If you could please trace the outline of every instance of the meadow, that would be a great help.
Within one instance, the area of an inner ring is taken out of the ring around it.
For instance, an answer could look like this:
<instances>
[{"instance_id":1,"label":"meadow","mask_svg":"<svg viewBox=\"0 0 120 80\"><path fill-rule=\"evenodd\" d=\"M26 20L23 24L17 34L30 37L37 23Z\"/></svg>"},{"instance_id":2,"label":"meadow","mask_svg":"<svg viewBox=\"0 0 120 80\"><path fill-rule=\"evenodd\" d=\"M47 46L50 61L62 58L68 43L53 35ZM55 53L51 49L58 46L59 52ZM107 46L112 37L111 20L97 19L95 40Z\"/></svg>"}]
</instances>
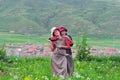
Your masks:
<instances>
[{"instance_id":1,"label":"meadow","mask_svg":"<svg viewBox=\"0 0 120 80\"><path fill-rule=\"evenodd\" d=\"M6 33L0 32L0 43L4 43L2 42L9 43L24 43L28 42L37 43L48 43L47 39L51 36L48 34L39 36L31 35L26 35L16 34ZM112 38L101 38L87 37L87 44L90 46L97 46L108 47L112 47L120 49L120 45L117 44L120 44L120 39ZM73 37L73 40L75 44L76 44L79 39L81 42L81 36L78 37L77 35Z\"/></svg>"},{"instance_id":2,"label":"meadow","mask_svg":"<svg viewBox=\"0 0 120 80\"><path fill-rule=\"evenodd\" d=\"M56 76L57 77L53 77L51 74L50 65L50 58L48 57L39 57L35 58L21 57L12 57L13 62L9 63L10 64L4 63L3 70L4 68L4 72L1 76L0 74L0 79L3 80L62 80L62 79ZM116 56L118 57L109 57L93 58L92 60L88 61L79 61L74 58L74 72L73 76L69 76L65 79L68 80L119 80L120 78L120 72L119 74L120 69L120 65L119 60L120 62L120 57Z\"/></svg>"},{"instance_id":3,"label":"meadow","mask_svg":"<svg viewBox=\"0 0 120 80\"><path fill-rule=\"evenodd\" d=\"M47 41L47 37L45 36L41 36L27 35L16 34L8 33L2 33L4 32L0 33L0 43L4 43L2 42L9 43L22 43L29 42L36 43L37 41L37 43L41 42L42 43L46 43Z\"/></svg>"},{"instance_id":4,"label":"meadow","mask_svg":"<svg viewBox=\"0 0 120 80\"><path fill-rule=\"evenodd\" d=\"M53 77L51 74L50 65L50 61L51 61L50 57L31 57L33 58L27 57L17 57L9 56L11 57L7 57L11 60L7 62L1 60L0 63L0 80L62 80L62 79L56 76L57 77ZM69 76L65 79L68 80L119 80L120 78L120 56L101 56L99 57L92 57L91 60L87 61L78 61L75 57L74 60L74 72L73 76ZM9 43L22 43L29 42L36 43L40 42L43 43L47 43L47 39L49 36L50 35L38 36L28 36L17 34L0 33L0 43L4 43L2 42ZM119 43L119 39L115 39L113 43L113 39L101 39L93 38L89 38L87 39L88 45L103 46L108 46L115 47L120 49L120 45L118 45ZM81 40L80 38L78 39L78 37L73 37L74 42L77 44L76 42L77 40ZM72 47L75 48L75 46Z\"/></svg>"}]
</instances>

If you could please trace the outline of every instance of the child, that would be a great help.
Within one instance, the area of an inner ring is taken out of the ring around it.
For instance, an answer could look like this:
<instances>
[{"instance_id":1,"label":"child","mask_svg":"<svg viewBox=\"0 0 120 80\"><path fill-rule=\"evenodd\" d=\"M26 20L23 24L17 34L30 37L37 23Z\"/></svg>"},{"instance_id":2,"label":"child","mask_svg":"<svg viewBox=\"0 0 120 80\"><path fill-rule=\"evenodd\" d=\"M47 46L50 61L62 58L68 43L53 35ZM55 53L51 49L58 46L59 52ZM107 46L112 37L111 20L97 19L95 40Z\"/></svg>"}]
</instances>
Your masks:
<instances>
[{"instance_id":1,"label":"child","mask_svg":"<svg viewBox=\"0 0 120 80\"><path fill-rule=\"evenodd\" d=\"M57 27L61 33L61 34L63 37L67 37L70 41L70 46L74 46L73 45L72 37L71 36L67 34L67 28L65 26L61 25Z\"/></svg>"},{"instance_id":2,"label":"child","mask_svg":"<svg viewBox=\"0 0 120 80\"><path fill-rule=\"evenodd\" d=\"M69 41L71 48L73 45L72 37L69 35L67 35L67 28L65 26L61 25L62 26L58 26L57 28L60 32L62 36L63 37L67 37ZM67 54L73 55L72 54L72 53L71 49L69 49L67 50Z\"/></svg>"}]
</instances>

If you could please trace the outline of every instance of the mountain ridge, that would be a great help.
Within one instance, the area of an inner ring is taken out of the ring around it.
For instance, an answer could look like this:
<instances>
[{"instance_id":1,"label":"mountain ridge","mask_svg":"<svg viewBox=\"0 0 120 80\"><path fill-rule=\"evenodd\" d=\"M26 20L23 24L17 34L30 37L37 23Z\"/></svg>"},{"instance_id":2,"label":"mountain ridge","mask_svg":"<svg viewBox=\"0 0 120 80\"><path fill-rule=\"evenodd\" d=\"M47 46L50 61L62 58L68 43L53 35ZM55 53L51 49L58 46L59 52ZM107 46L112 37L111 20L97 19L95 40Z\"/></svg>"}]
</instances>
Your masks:
<instances>
[{"instance_id":1,"label":"mountain ridge","mask_svg":"<svg viewBox=\"0 0 120 80\"><path fill-rule=\"evenodd\" d=\"M120 15L119 17L120 11L120 4L119 0L18 0L1 0L0 3L0 24L1 32L7 32L14 31L15 33L26 34L34 34L38 35L47 34L51 27L62 25L64 25L69 29L69 33L73 35L81 33L79 34L85 33L91 35L89 36L94 36L98 37L100 35L104 37L109 37L114 36L118 37L120 36L119 31L120 33L119 25L120 27Z\"/></svg>"}]
</instances>

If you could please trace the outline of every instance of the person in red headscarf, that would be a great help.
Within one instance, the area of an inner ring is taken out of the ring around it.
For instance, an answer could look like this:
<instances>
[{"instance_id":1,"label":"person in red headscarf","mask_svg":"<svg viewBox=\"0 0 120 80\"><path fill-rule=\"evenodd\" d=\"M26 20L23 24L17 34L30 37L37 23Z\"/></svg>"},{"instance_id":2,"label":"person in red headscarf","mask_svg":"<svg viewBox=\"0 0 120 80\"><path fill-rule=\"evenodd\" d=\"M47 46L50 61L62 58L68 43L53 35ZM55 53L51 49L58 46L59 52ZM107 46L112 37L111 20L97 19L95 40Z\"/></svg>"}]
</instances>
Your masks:
<instances>
[{"instance_id":1,"label":"person in red headscarf","mask_svg":"<svg viewBox=\"0 0 120 80\"><path fill-rule=\"evenodd\" d=\"M71 36L67 34L67 30L68 31L66 27L62 25L58 26L57 28L60 32L62 36L63 37L64 37L68 38L71 48L73 45L72 37ZM72 54L72 52L70 48L68 51L67 49L67 54L73 55Z\"/></svg>"},{"instance_id":2,"label":"person in red headscarf","mask_svg":"<svg viewBox=\"0 0 120 80\"><path fill-rule=\"evenodd\" d=\"M67 59L67 71L69 75L73 75L74 69L74 65L72 57L72 52L71 48L67 49L66 50L66 54L70 55L66 57ZM61 25L62 26L58 26L57 28L60 32L61 36L67 38L68 40L67 44L68 42L70 46L74 46L73 45L72 37L69 35L67 35L67 28L65 26Z\"/></svg>"}]
</instances>

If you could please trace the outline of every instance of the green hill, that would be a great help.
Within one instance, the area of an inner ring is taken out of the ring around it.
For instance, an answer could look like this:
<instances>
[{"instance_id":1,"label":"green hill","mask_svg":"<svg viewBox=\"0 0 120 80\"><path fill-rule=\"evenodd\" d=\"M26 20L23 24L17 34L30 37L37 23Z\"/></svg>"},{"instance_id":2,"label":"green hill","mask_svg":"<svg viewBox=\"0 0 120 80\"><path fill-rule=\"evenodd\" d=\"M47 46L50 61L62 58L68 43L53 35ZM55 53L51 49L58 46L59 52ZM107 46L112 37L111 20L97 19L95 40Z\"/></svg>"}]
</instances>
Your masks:
<instances>
[{"instance_id":1,"label":"green hill","mask_svg":"<svg viewBox=\"0 0 120 80\"><path fill-rule=\"evenodd\" d=\"M82 33L86 33L92 36L96 36L109 37L113 36L118 37L120 36L120 28L119 30L120 22L120 1L118 0L0 0L0 32L13 32L23 34L36 34L38 35L47 34L50 28L54 26L63 25L64 25L69 29L69 33L74 34Z\"/></svg>"}]
</instances>

